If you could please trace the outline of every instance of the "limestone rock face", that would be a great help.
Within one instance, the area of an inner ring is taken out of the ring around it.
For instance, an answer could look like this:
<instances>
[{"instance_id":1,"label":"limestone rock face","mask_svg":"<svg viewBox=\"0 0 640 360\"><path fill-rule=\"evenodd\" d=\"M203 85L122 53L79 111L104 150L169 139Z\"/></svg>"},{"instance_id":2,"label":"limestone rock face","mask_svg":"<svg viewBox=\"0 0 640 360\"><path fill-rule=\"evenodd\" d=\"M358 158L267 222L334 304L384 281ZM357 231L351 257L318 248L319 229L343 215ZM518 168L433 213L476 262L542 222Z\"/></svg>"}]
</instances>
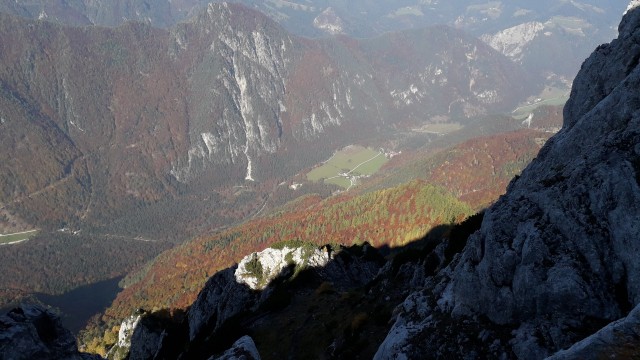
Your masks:
<instances>
[{"instance_id":1,"label":"limestone rock face","mask_svg":"<svg viewBox=\"0 0 640 360\"><path fill-rule=\"evenodd\" d=\"M331 282L337 290L366 284L374 278L382 266L383 258L368 244L346 248L332 249L328 246L320 248L309 244L272 247L246 256L238 265L220 272L211 277L188 312L189 336L190 341L214 338L227 321L235 316L248 313L256 310L269 299L276 287L285 282L294 280L303 271L309 272L318 279Z\"/></svg>"},{"instance_id":2,"label":"limestone rock face","mask_svg":"<svg viewBox=\"0 0 640 360\"><path fill-rule=\"evenodd\" d=\"M237 282L245 284L254 290L262 290L282 272L287 266L300 267L325 267L331 258L330 254L312 246L308 247L290 247L286 246L281 249L272 248L268 248L262 251L243 258L234 274Z\"/></svg>"},{"instance_id":3,"label":"limestone rock face","mask_svg":"<svg viewBox=\"0 0 640 360\"><path fill-rule=\"evenodd\" d=\"M162 347L162 340L166 337L167 333L163 325L158 323L151 314L143 313L138 312L123 321L120 328L117 342L110 350L106 357L111 360L120 360L127 359L131 360L140 359L148 359L157 358L157 355Z\"/></svg>"},{"instance_id":4,"label":"limestone rock face","mask_svg":"<svg viewBox=\"0 0 640 360\"><path fill-rule=\"evenodd\" d=\"M162 343L167 334L163 327L159 326L153 320L148 317L143 316L139 324L133 333L131 339L131 343L137 345L130 348L128 360L135 360L156 359L162 347Z\"/></svg>"},{"instance_id":5,"label":"limestone rock face","mask_svg":"<svg viewBox=\"0 0 640 360\"><path fill-rule=\"evenodd\" d=\"M1 316L0 317L0 359L10 359L15 360L26 359L67 359L71 360L92 359L101 359L96 355L82 354L78 352L75 339L70 331L63 327L58 316L46 309L38 305L23 305Z\"/></svg>"},{"instance_id":6,"label":"limestone rock face","mask_svg":"<svg viewBox=\"0 0 640 360\"><path fill-rule=\"evenodd\" d=\"M249 287L236 281L234 275L236 267L233 267L220 272L210 278L196 300L191 307L188 313L189 329L189 336L190 340L194 340L198 335L208 330L207 332L215 332L226 320L239 313L250 309L258 297L257 292L252 291Z\"/></svg>"},{"instance_id":7,"label":"limestone rock face","mask_svg":"<svg viewBox=\"0 0 640 360\"><path fill-rule=\"evenodd\" d=\"M121 324L118 334L118 340L114 346L110 349L107 355L108 359L116 360L120 360L124 359L128 356L131 345L131 341L133 334L141 319L141 315L134 315L124 320Z\"/></svg>"},{"instance_id":8,"label":"limestone rock face","mask_svg":"<svg viewBox=\"0 0 640 360\"><path fill-rule=\"evenodd\" d=\"M631 6L620 24L618 38L609 44L600 46L584 63L575 81L570 99L565 108L563 129L545 145L538 157L509 187L506 195L486 211L480 230L470 237L467 246L459 258L432 280L431 287L414 294L401 306L397 321L378 354L377 358L394 358L399 355L432 354L442 356L477 358L481 354L526 359L538 359L570 346L608 323L626 316L640 301L640 219L640 44L640 11Z\"/></svg>"},{"instance_id":9,"label":"limestone rock face","mask_svg":"<svg viewBox=\"0 0 640 360\"><path fill-rule=\"evenodd\" d=\"M244 336L236 341L230 349L226 351L219 357L213 357L209 360L260 360L261 358L254 342L252 338L248 336Z\"/></svg>"}]
</instances>

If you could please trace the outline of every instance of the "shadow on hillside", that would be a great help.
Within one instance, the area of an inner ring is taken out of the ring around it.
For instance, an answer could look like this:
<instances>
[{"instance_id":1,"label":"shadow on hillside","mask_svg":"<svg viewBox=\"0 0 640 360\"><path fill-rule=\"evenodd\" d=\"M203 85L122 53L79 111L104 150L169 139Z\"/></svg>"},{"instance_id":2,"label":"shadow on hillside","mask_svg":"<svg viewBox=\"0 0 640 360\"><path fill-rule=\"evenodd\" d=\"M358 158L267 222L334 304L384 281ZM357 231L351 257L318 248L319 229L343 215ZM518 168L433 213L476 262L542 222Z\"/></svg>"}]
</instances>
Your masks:
<instances>
[{"instance_id":1,"label":"shadow on hillside","mask_svg":"<svg viewBox=\"0 0 640 360\"><path fill-rule=\"evenodd\" d=\"M462 251L469 236L479 228L483 217L481 212L456 225L443 225L436 227L420 239L400 248L375 248L367 243L333 249L329 245L321 248L331 259L324 267L299 269L293 264L288 265L262 290L253 290L243 283L238 283L234 275L238 265L220 271L208 280L197 299L186 313L172 313L167 310L145 314L132 336L131 358L176 359L207 359L214 355L220 355L242 336L249 335L255 342L262 359L299 358L371 358L388 332L394 308L430 276L449 264L456 254Z\"/></svg>"}]
</instances>

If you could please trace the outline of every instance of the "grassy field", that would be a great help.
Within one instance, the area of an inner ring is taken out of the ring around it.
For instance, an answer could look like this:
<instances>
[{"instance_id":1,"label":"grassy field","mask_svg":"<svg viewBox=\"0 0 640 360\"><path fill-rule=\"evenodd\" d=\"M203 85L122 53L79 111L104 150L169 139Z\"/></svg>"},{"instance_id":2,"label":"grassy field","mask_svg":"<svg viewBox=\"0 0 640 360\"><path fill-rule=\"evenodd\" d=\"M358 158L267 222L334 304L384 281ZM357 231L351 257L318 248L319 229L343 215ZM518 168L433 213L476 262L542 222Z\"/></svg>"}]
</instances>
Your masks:
<instances>
[{"instance_id":1,"label":"grassy field","mask_svg":"<svg viewBox=\"0 0 640 360\"><path fill-rule=\"evenodd\" d=\"M4 235L0 235L0 244L6 244L21 241L23 241L35 236L38 234L38 230L32 230L30 231L24 232Z\"/></svg>"},{"instance_id":2,"label":"grassy field","mask_svg":"<svg viewBox=\"0 0 640 360\"><path fill-rule=\"evenodd\" d=\"M343 188L348 189L351 185L351 184L350 180L344 177L340 176L338 177L334 177L324 181L327 183L337 185Z\"/></svg>"},{"instance_id":3,"label":"grassy field","mask_svg":"<svg viewBox=\"0 0 640 360\"><path fill-rule=\"evenodd\" d=\"M426 124L418 128L412 129L412 131L417 132L423 133L442 134L447 134L461 129L464 127L458 123L439 123L437 124Z\"/></svg>"},{"instance_id":4,"label":"grassy field","mask_svg":"<svg viewBox=\"0 0 640 360\"><path fill-rule=\"evenodd\" d=\"M345 176L339 175L342 173L348 173L353 176L366 175L371 175L378 171L387 160L384 154L379 151L358 146L352 145L339 151L322 165L314 169L307 174L307 179L311 181L316 181L323 180L327 183L334 184L348 189L351 185L351 181Z\"/></svg>"},{"instance_id":5,"label":"grassy field","mask_svg":"<svg viewBox=\"0 0 640 360\"><path fill-rule=\"evenodd\" d=\"M569 91L565 89L546 87L538 97L534 99L530 99L529 104L524 104L513 111L512 116L516 119L523 120L534 110L539 107L545 105L561 105L565 104L569 97Z\"/></svg>"}]
</instances>

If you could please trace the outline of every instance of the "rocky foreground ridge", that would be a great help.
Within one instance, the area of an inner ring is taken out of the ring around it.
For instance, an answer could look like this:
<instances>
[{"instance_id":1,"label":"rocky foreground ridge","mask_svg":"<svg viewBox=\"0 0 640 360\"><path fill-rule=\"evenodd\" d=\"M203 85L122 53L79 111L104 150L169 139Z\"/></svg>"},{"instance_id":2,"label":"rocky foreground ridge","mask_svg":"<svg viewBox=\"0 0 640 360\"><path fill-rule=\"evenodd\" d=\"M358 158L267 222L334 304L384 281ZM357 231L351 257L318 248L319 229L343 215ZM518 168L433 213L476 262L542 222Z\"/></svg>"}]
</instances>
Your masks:
<instances>
[{"instance_id":1,"label":"rocky foreground ridge","mask_svg":"<svg viewBox=\"0 0 640 360\"><path fill-rule=\"evenodd\" d=\"M366 245L343 248L284 245L250 255L235 266L212 276L187 314L167 316L140 311L122 327L122 338L111 357L148 358L276 358L278 353L305 359L312 351L317 356L349 358L372 351L377 359L438 358L566 359L631 358L639 357L640 249L640 94L640 11L632 5L619 26L619 38L598 48L583 65L566 106L564 128L544 146L537 159L508 187L508 192L494 206L451 230L447 241L440 242L441 236L426 236L417 248L410 248L386 263L376 249ZM21 324L19 320L1 320L0 350L5 354ZM73 352L62 352L68 358L81 356ZM330 317L347 318L347 325ZM391 314L389 304L399 304ZM36 332L42 340L48 333ZM389 332L387 320L394 321Z\"/></svg>"},{"instance_id":2,"label":"rocky foreground ridge","mask_svg":"<svg viewBox=\"0 0 640 360\"><path fill-rule=\"evenodd\" d=\"M414 293L402 305L392 330L376 355L377 359L401 358L429 354L434 357L480 358L486 355L505 358L540 359L566 348L610 323L630 315L627 319L614 325L621 336L594 335L588 346L591 351L573 354L565 352L556 358L598 358L605 355L638 356L638 316L628 314L640 303L640 226L638 222L640 215L640 65L640 14L634 1L619 26L619 37L610 44L600 46L584 63L575 81L570 100L565 107L563 129L545 145L538 157L509 187L506 195L487 211L480 230L471 236L464 251L449 267L428 281L424 289ZM625 332L635 334L631 342Z\"/></svg>"}]
</instances>

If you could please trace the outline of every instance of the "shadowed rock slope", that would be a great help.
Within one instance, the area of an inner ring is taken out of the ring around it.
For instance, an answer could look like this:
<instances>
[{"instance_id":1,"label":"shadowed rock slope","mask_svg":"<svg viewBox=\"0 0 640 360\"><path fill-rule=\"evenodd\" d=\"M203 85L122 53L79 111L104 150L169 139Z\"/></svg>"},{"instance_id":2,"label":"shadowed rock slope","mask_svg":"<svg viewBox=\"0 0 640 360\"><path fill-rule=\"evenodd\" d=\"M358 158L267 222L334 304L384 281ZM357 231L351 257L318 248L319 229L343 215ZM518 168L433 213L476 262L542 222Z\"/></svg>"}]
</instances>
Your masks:
<instances>
[{"instance_id":1,"label":"shadowed rock slope","mask_svg":"<svg viewBox=\"0 0 640 360\"><path fill-rule=\"evenodd\" d=\"M71 332L63 327L59 317L50 311L38 305L24 305L0 316L0 359L69 359L80 360L101 359L96 355L82 354L78 352L75 340Z\"/></svg>"},{"instance_id":2,"label":"shadowed rock slope","mask_svg":"<svg viewBox=\"0 0 640 360\"><path fill-rule=\"evenodd\" d=\"M609 44L600 46L583 64L564 112L564 128L544 146L538 157L509 187L506 195L486 211L481 228L470 239L464 251L452 265L428 281L424 289L413 294L400 306L396 323L377 353L376 359L397 358L403 354L410 358L427 355L431 357L481 358L488 355L506 358L539 359L570 346L609 323L625 316L640 303L640 223L640 92L640 45L640 11L630 6L619 27L619 37ZM588 357L593 358L611 352L596 342ZM638 327L635 316L615 326ZM623 335L619 341L629 341Z\"/></svg>"}]
</instances>

